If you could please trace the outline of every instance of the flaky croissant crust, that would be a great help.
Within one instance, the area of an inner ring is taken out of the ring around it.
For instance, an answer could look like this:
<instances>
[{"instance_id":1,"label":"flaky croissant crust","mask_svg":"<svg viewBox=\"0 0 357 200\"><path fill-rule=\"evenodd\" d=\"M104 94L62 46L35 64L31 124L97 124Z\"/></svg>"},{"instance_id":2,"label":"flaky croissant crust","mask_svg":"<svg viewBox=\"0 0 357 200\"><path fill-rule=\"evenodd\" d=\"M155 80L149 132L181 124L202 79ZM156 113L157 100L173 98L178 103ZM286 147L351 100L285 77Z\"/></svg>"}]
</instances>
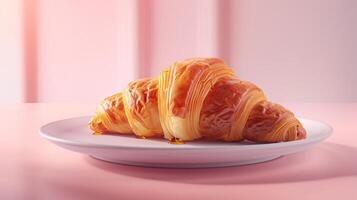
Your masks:
<instances>
[{"instance_id":1,"label":"flaky croissant crust","mask_svg":"<svg viewBox=\"0 0 357 200\"><path fill-rule=\"evenodd\" d=\"M245 139L257 142L277 142L297 140L306 138L306 132L293 113L281 106L268 101L260 88L249 82L241 80L235 75L232 69L221 60L216 58L196 58L174 63L157 77L132 81L125 90L103 100L89 123L89 127L97 134L111 133L126 134L134 134L140 137L163 137L169 140L176 140L189 141L204 138L213 140L234 141L240 141Z\"/></svg>"}]
</instances>

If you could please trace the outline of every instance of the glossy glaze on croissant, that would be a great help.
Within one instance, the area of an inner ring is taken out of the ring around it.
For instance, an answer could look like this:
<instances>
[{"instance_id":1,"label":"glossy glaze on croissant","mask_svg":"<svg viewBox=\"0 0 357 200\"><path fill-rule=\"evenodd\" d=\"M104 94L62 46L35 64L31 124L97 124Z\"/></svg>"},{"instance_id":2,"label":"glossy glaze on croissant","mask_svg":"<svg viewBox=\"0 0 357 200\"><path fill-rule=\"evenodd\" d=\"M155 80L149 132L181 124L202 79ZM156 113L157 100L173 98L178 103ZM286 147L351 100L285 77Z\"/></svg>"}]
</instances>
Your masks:
<instances>
[{"instance_id":1,"label":"glossy glaze on croissant","mask_svg":"<svg viewBox=\"0 0 357 200\"><path fill-rule=\"evenodd\" d=\"M221 60L216 58L198 58L176 62L157 77L150 79L144 79L131 82L124 91L107 98L99 105L88 126L97 134L109 133L134 134L140 137L163 137L169 140L176 140L189 141L204 138L214 140L233 141L250 140L256 142L282 142L302 139L306 137L306 132L293 113L279 105L269 102L260 88L249 82L241 80L235 76L233 70Z\"/></svg>"}]
</instances>

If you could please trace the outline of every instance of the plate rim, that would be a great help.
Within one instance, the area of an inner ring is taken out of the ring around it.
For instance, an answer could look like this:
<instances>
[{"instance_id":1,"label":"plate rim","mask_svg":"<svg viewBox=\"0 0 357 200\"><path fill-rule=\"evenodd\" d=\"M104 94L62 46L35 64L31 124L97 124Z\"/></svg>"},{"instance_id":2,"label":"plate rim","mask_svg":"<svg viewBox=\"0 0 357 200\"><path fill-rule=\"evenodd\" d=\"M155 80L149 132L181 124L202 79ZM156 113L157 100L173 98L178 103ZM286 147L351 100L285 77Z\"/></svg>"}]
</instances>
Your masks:
<instances>
[{"instance_id":1,"label":"plate rim","mask_svg":"<svg viewBox=\"0 0 357 200\"><path fill-rule=\"evenodd\" d=\"M285 142L271 143L260 143L247 145L229 145L215 146L207 145L195 147L190 146L174 145L170 148L163 146L164 147L156 146L126 146L122 144L115 145L105 144L95 144L93 143L72 141L50 135L45 132L45 129L55 124L60 123L65 121L82 119L86 118L90 118L89 114L88 116L83 116L67 118L50 122L41 126L38 132L41 136L47 140L56 144L62 144L81 147L90 148L113 149L119 149L142 150L153 150L182 151L186 150L191 151L214 150L243 150L241 151L248 150L277 149L281 148L312 144L320 142L328 138L332 135L333 131L333 127L327 123L316 120L301 117L297 117L299 121L308 121L315 122L319 123L327 128L326 133L319 135L309 139L298 140ZM230 143L234 144L234 142Z\"/></svg>"}]
</instances>

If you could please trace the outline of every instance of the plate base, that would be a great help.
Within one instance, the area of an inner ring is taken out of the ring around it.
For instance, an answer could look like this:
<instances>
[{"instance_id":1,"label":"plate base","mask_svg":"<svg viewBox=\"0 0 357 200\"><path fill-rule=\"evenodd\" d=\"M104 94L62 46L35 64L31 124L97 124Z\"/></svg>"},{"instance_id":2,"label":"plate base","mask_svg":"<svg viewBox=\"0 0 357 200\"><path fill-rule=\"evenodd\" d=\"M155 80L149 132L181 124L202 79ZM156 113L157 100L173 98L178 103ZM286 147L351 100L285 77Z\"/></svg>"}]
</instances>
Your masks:
<instances>
[{"instance_id":1,"label":"plate base","mask_svg":"<svg viewBox=\"0 0 357 200\"><path fill-rule=\"evenodd\" d=\"M281 157L283 156L275 156L257 159L247 160L234 162L218 163L156 163L138 162L126 161L118 160L110 158L106 158L93 155L90 155L90 157L103 161L109 162L111 163L128 165L133 166L145 167L164 168L208 168L227 167L240 166L244 165L255 164L270 161Z\"/></svg>"}]
</instances>

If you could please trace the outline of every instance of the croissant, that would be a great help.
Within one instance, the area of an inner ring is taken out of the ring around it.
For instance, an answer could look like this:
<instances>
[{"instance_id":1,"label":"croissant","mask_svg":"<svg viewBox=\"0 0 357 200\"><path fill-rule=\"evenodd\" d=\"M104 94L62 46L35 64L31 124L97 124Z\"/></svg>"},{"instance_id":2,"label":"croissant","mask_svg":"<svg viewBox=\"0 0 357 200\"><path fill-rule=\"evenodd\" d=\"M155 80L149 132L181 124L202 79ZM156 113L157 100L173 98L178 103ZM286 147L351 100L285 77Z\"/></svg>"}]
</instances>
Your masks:
<instances>
[{"instance_id":1,"label":"croissant","mask_svg":"<svg viewBox=\"0 0 357 200\"><path fill-rule=\"evenodd\" d=\"M134 134L140 138L153 137L163 137L171 141L189 141L199 139L204 139L228 141L241 141L245 139L256 142L280 142L304 139L306 135L306 131L293 113L281 106L268 101L260 88L250 82L241 80L236 76L231 68L218 58L195 58L174 63L167 69L163 70L158 77L138 80L131 82L125 90L103 100L89 123L89 127L97 134L113 133L126 134Z\"/></svg>"}]
</instances>

